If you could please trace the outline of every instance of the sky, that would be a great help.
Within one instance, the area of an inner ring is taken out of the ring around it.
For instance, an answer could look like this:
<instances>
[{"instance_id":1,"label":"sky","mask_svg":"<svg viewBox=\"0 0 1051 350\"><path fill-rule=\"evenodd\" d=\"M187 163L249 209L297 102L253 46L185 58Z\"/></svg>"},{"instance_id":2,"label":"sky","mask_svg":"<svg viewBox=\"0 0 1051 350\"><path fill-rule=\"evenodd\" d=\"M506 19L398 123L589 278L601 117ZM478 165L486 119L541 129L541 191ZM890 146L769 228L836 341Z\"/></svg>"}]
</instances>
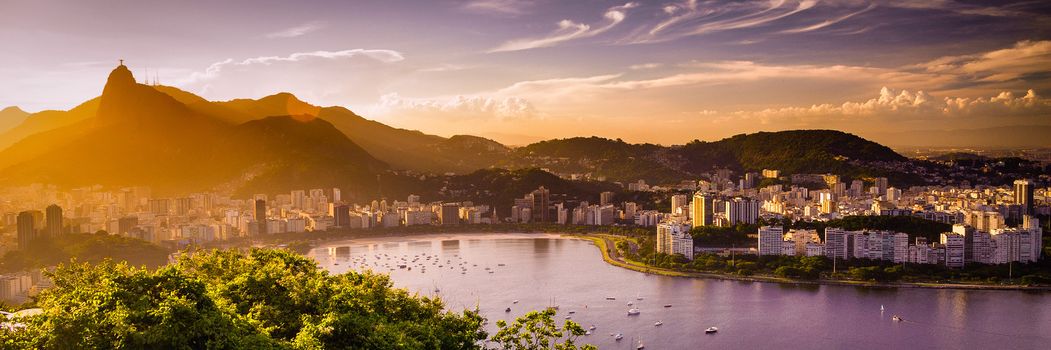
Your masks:
<instances>
[{"instance_id":1,"label":"sky","mask_svg":"<svg viewBox=\"0 0 1051 350\"><path fill-rule=\"evenodd\" d=\"M345 106L363 116L391 125L440 135L473 134L516 145L547 138L593 135L669 145L695 140L714 140L740 133L805 128L828 128L860 133L1051 124L1051 4L1043 1L781 1L403 0L357 1L90 1L0 0L0 106L19 106L25 110L68 109L100 94L106 76L122 58L140 80L147 76L213 100L260 97L287 91L312 104Z\"/></svg>"}]
</instances>

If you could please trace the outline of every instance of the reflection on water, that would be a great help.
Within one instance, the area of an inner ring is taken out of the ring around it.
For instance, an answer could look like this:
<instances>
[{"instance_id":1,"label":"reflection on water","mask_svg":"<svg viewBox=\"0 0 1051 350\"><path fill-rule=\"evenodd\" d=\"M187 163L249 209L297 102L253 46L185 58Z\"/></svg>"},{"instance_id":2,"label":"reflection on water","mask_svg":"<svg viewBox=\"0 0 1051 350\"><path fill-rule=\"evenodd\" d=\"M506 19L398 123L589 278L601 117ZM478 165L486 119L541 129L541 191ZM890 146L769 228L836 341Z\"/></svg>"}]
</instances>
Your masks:
<instances>
[{"instance_id":1,"label":"reflection on water","mask_svg":"<svg viewBox=\"0 0 1051 350\"><path fill-rule=\"evenodd\" d=\"M362 240L334 243L314 249L310 254L332 272L366 268L389 273L396 285L420 294L441 296L451 310L477 307L489 320L489 332L495 331L495 320L518 317L529 311L559 304L558 321L568 316L584 326L596 325L595 333L580 340L608 349L632 349L631 338L643 337L648 348L663 349L724 348L810 348L815 349L866 348L1042 348L1051 341L1051 294L1004 291L971 291L778 284L653 276L604 264L598 251L590 242L539 235L438 235L418 237ZM705 335L702 331L709 326L719 326L719 334ZM631 306L641 309L641 315L628 316L626 312ZM905 322L892 322L890 315L903 315ZM624 333L623 341L615 341L610 333Z\"/></svg>"}]
</instances>

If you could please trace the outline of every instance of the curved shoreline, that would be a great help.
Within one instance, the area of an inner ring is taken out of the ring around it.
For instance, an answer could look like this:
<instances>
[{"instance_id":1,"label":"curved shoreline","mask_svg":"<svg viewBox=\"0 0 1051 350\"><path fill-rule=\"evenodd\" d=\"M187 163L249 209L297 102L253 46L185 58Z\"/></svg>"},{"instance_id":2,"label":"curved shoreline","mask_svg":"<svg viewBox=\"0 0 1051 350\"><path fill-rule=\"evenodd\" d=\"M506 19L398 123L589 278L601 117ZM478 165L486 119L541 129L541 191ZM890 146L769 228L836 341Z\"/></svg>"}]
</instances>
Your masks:
<instances>
[{"instance_id":1,"label":"curved shoreline","mask_svg":"<svg viewBox=\"0 0 1051 350\"><path fill-rule=\"evenodd\" d=\"M586 235L564 234L563 237L573 238L590 241L600 250L603 260L611 265L643 273L673 277L712 279L799 285L826 285L877 288L913 288L936 289L977 290L1004 290L1027 291L1051 291L1051 286L1021 286L933 283L884 283L843 280L799 280L768 276L742 276L726 274L698 272L687 272L647 266L642 266L630 263L620 258L615 248L611 249L612 243L608 238Z\"/></svg>"},{"instance_id":2,"label":"curved shoreline","mask_svg":"<svg viewBox=\"0 0 1051 350\"><path fill-rule=\"evenodd\" d=\"M423 236L476 236L509 234L539 236L541 235L590 241L599 249L603 259L608 264L642 273L673 277L715 279L719 280L774 283L790 285L826 285L871 288L914 288L956 290L996 290L1033 291L1044 292L1051 291L1051 286L989 285L942 283L909 283L905 282L889 283L868 282L847 280L799 280L769 276L744 276L718 273L696 272L687 272L633 264L622 259L615 249L610 249L611 243L605 234L597 233L585 234L535 231L531 232L517 232L505 231L503 232L445 232L427 233L405 232L388 232L357 237L339 236L314 239L307 243L312 248L321 243L340 241L364 240L388 238L407 238Z\"/></svg>"}]
</instances>

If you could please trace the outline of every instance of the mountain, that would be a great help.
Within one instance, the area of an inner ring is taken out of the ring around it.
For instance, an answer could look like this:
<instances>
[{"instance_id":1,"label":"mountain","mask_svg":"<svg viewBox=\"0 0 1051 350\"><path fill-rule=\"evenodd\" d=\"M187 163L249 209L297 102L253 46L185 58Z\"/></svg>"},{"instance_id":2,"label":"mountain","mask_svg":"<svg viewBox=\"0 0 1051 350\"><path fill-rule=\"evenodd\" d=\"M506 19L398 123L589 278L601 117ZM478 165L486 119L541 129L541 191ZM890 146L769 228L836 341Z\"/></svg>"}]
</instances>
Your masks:
<instances>
[{"instance_id":1,"label":"mountain","mask_svg":"<svg viewBox=\"0 0 1051 350\"><path fill-rule=\"evenodd\" d=\"M146 185L161 193L185 193L224 185L235 191L281 192L294 188L339 184L351 191L367 191L375 181L375 174L386 170L386 164L374 158L351 141L329 123L310 116L275 116L240 124L215 116L190 96L172 97L172 92L136 83L130 71L123 64L112 71L98 101L96 115L72 124L36 133L21 140L0 152L0 182L13 184L39 182L71 187L98 184L109 186Z\"/></svg>"},{"instance_id":2,"label":"mountain","mask_svg":"<svg viewBox=\"0 0 1051 350\"><path fill-rule=\"evenodd\" d=\"M0 110L0 134L22 123L29 114L18 107L12 106Z\"/></svg>"},{"instance_id":3,"label":"mountain","mask_svg":"<svg viewBox=\"0 0 1051 350\"><path fill-rule=\"evenodd\" d=\"M543 167L558 173L580 173L615 181L635 181L640 179L659 184L695 179L701 174L717 169L728 169L738 172L778 169L787 174L800 173L833 173L854 176L870 176L882 174L878 163L905 162L909 160L886 147L851 134L832 130L796 130L777 132L765 132L738 135L714 142L694 141L685 145L668 147L650 144L630 144L622 141L595 137L585 138L581 137L538 142L515 150L512 157L500 164L510 168L528 166Z\"/></svg>"},{"instance_id":4,"label":"mountain","mask_svg":"<svg viewBox=\"0 0 1051 350\"><path fill-rule=\"evenodd\" d=\"M692 173L708 171L714 168L725 168L742 171L759 171L766 168L780 170L786 173L848 173L858 170L858 163L881 162L905 162L907 158L898 154L889 148L849 133L832 130L790 130L792 131L766 132L738 135L715 142L694 141L672 151L686 161L680 169Z\"/></svg>"},{"instance_id":5,"label":"mountain","mask_svg":"<svg viewBox=\"0 0 1051 350\"><path fill-rule=\"evenodd\" d=\"M618 139L614 140L597 137L576 137L543 141L515 149L513 155L500 163L501 166L510 168L539 167L546 168L559 173L569 173L590 174L594 177L602 177L617 181L633 181L644 179L651 183L661 183L676 182L686 177L686 174L663 163L661 158L666 147L650 144L630 144Z\"/></svg>"},{"instance_id":6,"label":"mountain","mask_svg":"<svg viewBox=\"0 0 1051 350\"><path fill-rule=\"evenodd\" d=\"M23 121L16 126L10 128L0 134L0 150L5 149L11 145L31 135L42 132L52 130L71 125L84 120L94 117L98 108L99 100L96 98L83 103L68 111L47 110L31 114L25 117Z\"/></svg>"},{"instance_id":7,"label":"mountain","mask_svg":"<svg viewBox=\"0 0 1051 350\"><path fill-rule=\"evenodd\" d=\"M419 131L396 128L363 117L343 107L319 107L302 101L290 93L280 93L257 99L238 99L227 101L212 102L173 87L156 87L161 91L170 95L196 111L233 124L237 124L278 115L308 116L320 118L331 123L351 140L362 147L369 153L388 162L395 168L426 172L444 173L448 172L465 173L489 167L509 152L508 148L497 142L476 136L459 135L448 138L423 133Z\"/></svg>"},{"instance_id":8,"label":"mountain","mask_svg":"<svg viewBox=\"0 0 1051 350\"><path fill-rule=\"evenodd\" d=\"M318 118L327 120L370 153L389 162L395 168L438 173L450 172L465 173L492 166L495 162L508 153L508 148L494 141L474 136L463 136L448 138L423 133L419 131L396 128L362 117L343 107L327 107L321 109ZM472 145L484 145L476 148Z\"/></svg>"}]
</instances>

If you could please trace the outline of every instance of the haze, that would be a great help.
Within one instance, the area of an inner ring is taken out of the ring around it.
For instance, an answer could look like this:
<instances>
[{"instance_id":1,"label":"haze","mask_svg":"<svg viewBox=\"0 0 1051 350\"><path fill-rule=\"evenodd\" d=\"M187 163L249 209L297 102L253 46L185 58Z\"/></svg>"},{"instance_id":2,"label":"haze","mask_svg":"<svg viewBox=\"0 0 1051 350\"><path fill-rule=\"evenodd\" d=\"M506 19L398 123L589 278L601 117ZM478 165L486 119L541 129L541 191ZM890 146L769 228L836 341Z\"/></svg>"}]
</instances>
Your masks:
<instances>
[{"instance_id":1,"label":"haze","mask_svg":"<svg viewBox=\"0 0 1051 350\"><path fill-rule=\"evenodd\" d=\"M867 1L740 1L736 2L670 1L510 1L506 0L438 1L179 1L78 1L74 2L2 0L0 4L0 80L0 106L18 106L30 112L70 108L99 94L106 75L123 58L141 81L146 77L213 99L256 98L286 90L313 104L345 106L362 115L390 125L442 135L473 134L516 145L553 137L597 135L639 142L678 144L694 139L716 139L743 132L805 128L833 128L865 135L886 135L901 131L1051 125L1051 23L1047 18L1048 6L1039 2Z\"/></svg>"}]
</instances>

